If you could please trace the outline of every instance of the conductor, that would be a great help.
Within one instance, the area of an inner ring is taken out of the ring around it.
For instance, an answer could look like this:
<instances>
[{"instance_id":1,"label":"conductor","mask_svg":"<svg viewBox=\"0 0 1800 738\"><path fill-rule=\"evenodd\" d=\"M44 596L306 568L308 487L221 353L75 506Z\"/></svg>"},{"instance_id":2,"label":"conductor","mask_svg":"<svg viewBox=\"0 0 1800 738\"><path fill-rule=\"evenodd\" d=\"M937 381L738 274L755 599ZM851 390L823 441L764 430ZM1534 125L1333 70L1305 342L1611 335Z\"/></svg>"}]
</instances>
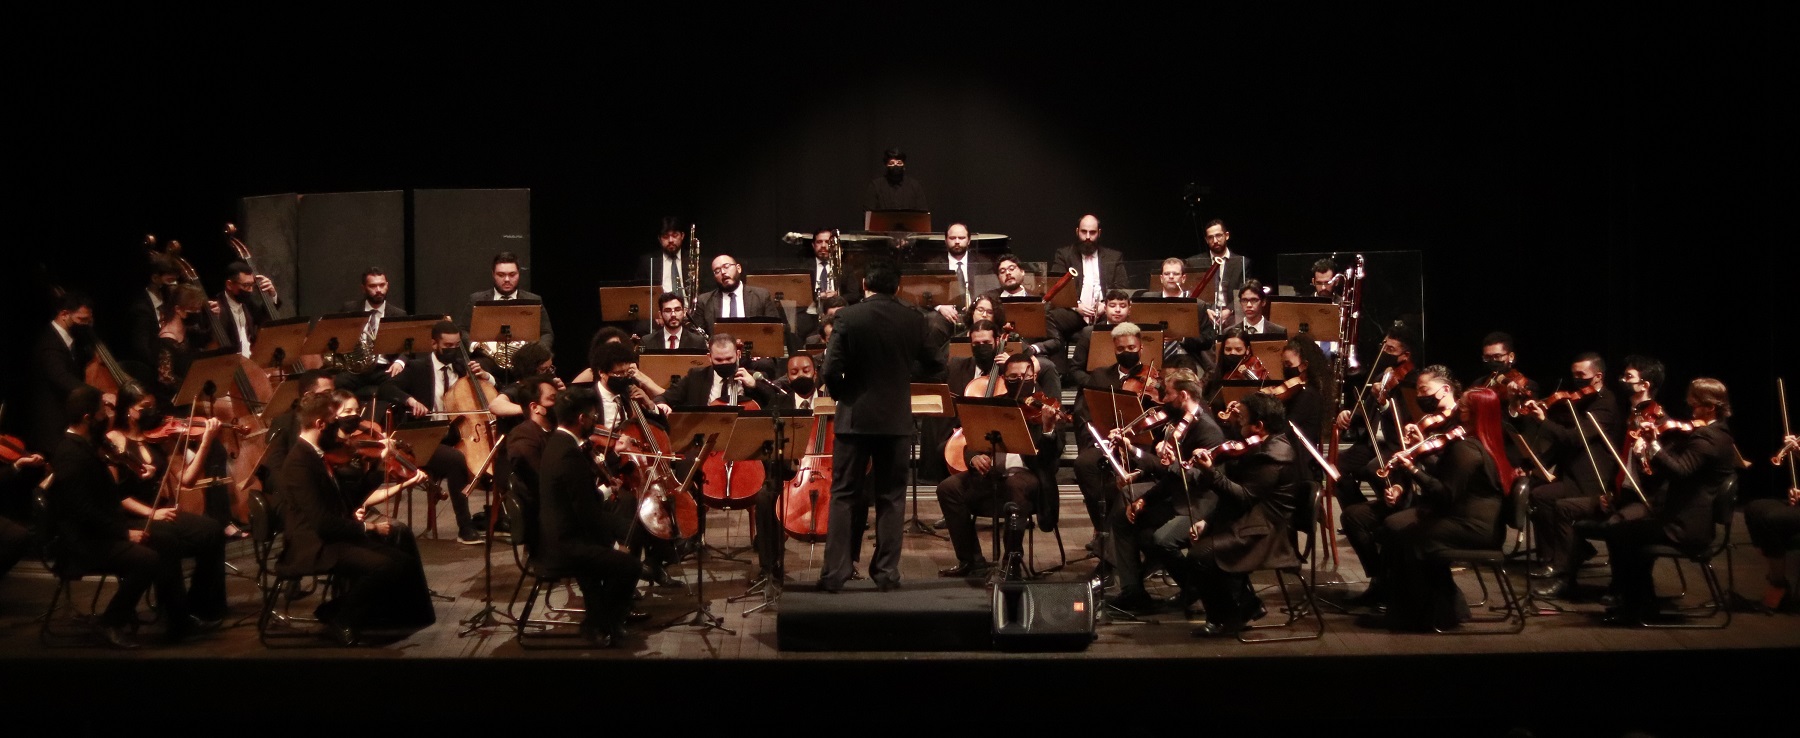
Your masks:
<instances>
[{"instance_id":1,"label":"conductor","mask_svg":"<svg viewBox=\"0 0 1800 738\"><path fill-rule=\"evenodd\" d=\"M904 478L912 426L909 386L914 377L934 374L941 368L935 353L925 343L926 321L921 314L894 299L901 278L898 266L890 260L878 259L866 264L863 280L864 300L841 310L836 316L825 359L825 384L837 403L836 439L832 463L834 471L824 565L818 585L820 591L838 593L851 574L853 557L860 544L853 532L852 508L857 492L865 486L873 492L876 510L876 544L868 575L880 591L898 589L904 503Z\"/></svg>"}]
</instances>

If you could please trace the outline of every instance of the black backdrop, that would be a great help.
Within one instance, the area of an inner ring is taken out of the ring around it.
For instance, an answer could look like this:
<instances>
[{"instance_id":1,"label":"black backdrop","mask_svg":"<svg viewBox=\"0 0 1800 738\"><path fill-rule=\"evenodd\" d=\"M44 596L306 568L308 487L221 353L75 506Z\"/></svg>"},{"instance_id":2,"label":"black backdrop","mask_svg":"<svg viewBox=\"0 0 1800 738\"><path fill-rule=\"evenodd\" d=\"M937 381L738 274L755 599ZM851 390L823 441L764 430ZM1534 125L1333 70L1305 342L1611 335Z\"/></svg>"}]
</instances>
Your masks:
<instances>
[{"instance_id":1,"label":"black backdrop","mask_svg":"<svg viewBox=\"0 0 1800 738\"><path fill-rule=\"evenodd\" d=\"M1137 260L1192 254L1199 248L1180 196L1190 181L1208 188L1197 217L1227 219L1237 247L1272 272L1276 252L1416 249L1425 255L1431 359L1471 373L1482 334L1499 328L1517 335L1526 373L1552 384L1579 350L1660 355L1671 368L1664 404L1680 407L1679 386L1700 373L1725 379L1739 405L1738 439L1752 460L1766 459L1776 436L1773 377L1790 363L1780 342L1793 239L1777 228L1794 193L1777 168L1793 147L1775 134L1779 99L1788 95L1765 18L1523 18L1415 35L1384 19L1342 18L1243 27L1214 19L1142 17L1121 25L1075 18L1037 38L1002 31L1005 21L940 33L810 21L766 34L735 26L689 33L671 22L623 25L571 39L395 44L384 38L231 44L229 53L199 39L145 41L122 33L79 49L49 48L20 80L21 157L40 160L24 171L24 258L40 258L59 279L100 294L103 322L143 277L134 253L144 231L183 240L213 291L226 256L214 235L244 195L472 186L532 190L533 290L546 294L560 332L558 364L571 373L595 324L594 283L626 276L612 266L651 247L659 215L699 221L709 256L725 249L744 259L792 254L776 237L789 229L856 225L863 190L890 144L910 152L909 171L927 183L938 222L964 218L978 230L1008 233L1027 259L1047 259L1085 211L1101 215L1106 240ZM11 311L35 332L46 309L36 290L13 290ZM1747 486L1762 491L1774 483L1763 460ZM483 286L486 263L468 264L469 291Z\"/></svg>"}]
</instances>

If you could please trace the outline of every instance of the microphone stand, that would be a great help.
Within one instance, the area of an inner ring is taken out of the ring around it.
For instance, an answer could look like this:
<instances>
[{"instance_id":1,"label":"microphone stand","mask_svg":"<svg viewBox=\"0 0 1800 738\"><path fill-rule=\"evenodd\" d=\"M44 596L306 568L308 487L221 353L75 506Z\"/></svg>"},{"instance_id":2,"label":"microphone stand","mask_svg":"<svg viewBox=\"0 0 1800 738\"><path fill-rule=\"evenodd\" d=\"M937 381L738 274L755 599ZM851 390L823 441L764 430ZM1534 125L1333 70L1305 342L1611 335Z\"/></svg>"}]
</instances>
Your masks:
<instances>
[{"instance_id":1,"label":"microphone stand","mask_svg":"<svg viewBox=\"0 0 1800 738\"><path fill-rule=\"evenodd\" d=\"M696 574L694 593L697 602L695 608L685 613L666 624L664 628L679 626L700 626L702 634L713 630L720 630L729 635L736 635L735 631L725 626L723 619L711 611L710 602L704 597L705 566L704 562L707 557L701 554L704 550L704 528L697 533L701 543L695 556ZM692 483L691 479L671 494L689 494L688 485ZM707 445L702 437L696 436L695 446L704 452ZM704 453L695 455L694 465L697 470Z\"/></svg>"}]
</instances>

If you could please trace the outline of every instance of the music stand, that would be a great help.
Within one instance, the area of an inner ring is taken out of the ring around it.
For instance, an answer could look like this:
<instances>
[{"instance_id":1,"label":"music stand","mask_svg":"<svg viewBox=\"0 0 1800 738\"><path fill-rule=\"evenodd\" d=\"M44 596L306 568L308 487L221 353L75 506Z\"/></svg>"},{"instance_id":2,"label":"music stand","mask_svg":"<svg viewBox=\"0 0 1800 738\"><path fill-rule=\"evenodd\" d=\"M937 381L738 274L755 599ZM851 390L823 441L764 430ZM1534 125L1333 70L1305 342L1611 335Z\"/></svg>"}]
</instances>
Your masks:
<instances>
[{"instance_id":1,"label":"music stand","mask_svg":"<svg viewBox=\"0 0 1800 738\"><path fill-rule=\"evenodd\" d=\"M520 299L478 301L473 304L468 331L468 340L473 343L535 341L539 338L542 306L540 301Z\"/></svg>"},{"instance_id":2,"label":"music stand","mask_svg":"<svg viewBox=\"0 0 1800 738\"><path fill-rule=\"evenodd\" d=\"M1079 301L1082 276L1070 278L1070 283L1054 295L1049 302L1051 306L1073 310ZM1055 275L1046 275L1045 292L1064 276L1067 272L1063 274Z\"/></svg>"},{"instance_id":3,"label":"music stand","mask_svg":"<svg viewBox=\"0 0 1800 738\"><path fill-rule=\"evenodd\" d=\"M257 336L252 342L251 360L258 367L286 366L297 362L302 354L302 347L312 327L313 317L296 317L270 321L260 325Z\"/></svg>"},{"instance_id":4,"label":"music stand","mask_svg":"<svg viewBox=\"0 0 1800 738\"><path fill-rule=\"evenodd\" d=\"M743 343L743 355L754 358L787 358L786 323L779 318L747 317L743 318L719 318L714 320L713 336L727 332ZM773 345L779 353L771 353L766 350Z\"/></svg>"},{"instance_id":5,"label":"music stand","mask_svg":"<svg viewBox=\"0 0 1800 738\"><path fill-rule=\"evenodd\" d=\"M1316 340L1338 340L1340 308L1329 298L1303 297L1267 297L1267 309L1270 321L1288 328L1289 335L1308 334Z\"/></svg>"},{"instance_id":6,"label":"music stand","mask_svg":"<svg viewBox=\"0 0 1800 738\"><path fill-rule=\"evenodd\" d=\"M270 397L266 402L259 416L265 429L271 424L275 416L279 415L287 411L298 400L301 389L298 381L284 381L273 387Z\"/></svg>"},{"instance_id":7,"label":"music stand","mask_svg":"<svg viewBox=\"0 0 1800 738\"><path fill-rule=\"evenodd\" d=\"M367 323L367 316L366 312L328 314L320 316L312 327L300 350L302 355L339 355L353 353L359 345L362 332Z\"/></svg>"},{"instance_id":8,"label":"music stand","mask_svg":"<svg viewBox=\"0 0 1800 738\"><path fill-rule=\"evenodd\" d=\"M236 372L241 369L248 374L263 378L263 389L268 395L266 375L233 348L222 348L196 354L182 383L171 403L172 407L185 406L195 401L198 395L204 394L214 398L229 395L249 403L252 408L263 403L261 397L241 397L236 380ZM254 385L251 391L256 392Z\"/></svg>"},{"instance_id":9,"label":"music stand","mask_svg":"<svg viewBox=\"0 0 1800 738\"><path fill-rule=\"evenodd\" d=\"M660 307L656 301L661 293L660 287L629 286L631 287L598 287L601 318L602 322L624 322L645 320L654 324L658 316ZM691 307L691 296L683 302Z\"/></svg>"},{"instance_id":10,"label":"music stand","mask_svg":"<svg viewBox=\"0 0 1800 738\"><path fill-rule=\"evenodd\" d=\"M1021 408L1013 398L964 398L958 399L956 413L970 448L984 446L993 463L989 474L995 489L1002 489L1000 481L1006 471L1005 458L1006 454L1018 454L1022 456L1035 456L1037 452L1035 440ZM993 548L997 566L1001 565L999 544L1002 526L996 524L993 528Z\"/></svg>"},{"instance_id":11,"label":"music stand","mask_svg":"<svg viewBox=\"0 0 1800 738\"><path fill-rule=\"evenodd\" d=\"M1166 298L1156 297L1134 300L1131 307L1132 321L1140 325L1161 323L1164 328L1164 337L1168 339L1181 339L1197 337L1199 333L1200 311L1198 303L1190 298Z\"/></svg>"},{"instance_id":12,"label":"music stand","mask_svg":"<svg viewBox=\"0 0 1800 738\"><path fill-rule=\"evenodd\" d=\"M961 285L954 272L946 270L934 270L929 272L905 274L901 275L897 298L907 301L926 309L934 309L939 305L960 306L963 297Z\"/></svg>"},{"instance_id":13,"label":"music stand","mask_svg":"<svg viewBox=\"0 0 1800 738\"><path fill-rule=\"evenodd\" d=\"M744 275L745 284L768 290L776 300L783 303L791 301L796 308L801 310L813 306L812 274L808 272L771 272Z\"/></svg>"},{"instance_id":14,"label":"music stand","mask_svg":"<svg viewBox=\"0 0 1800 738\"><path fill-rule=\"evenodd\" d=\"M863 231L894 233L922 233L932 231L930 211L910 210L867 210L865 214Z\"/></svg>"},{"instance_id":15,"label":"music stand","mask_svg":"<svg viewBox=\"0 0 1800 738\"><path fill-rule=\"evenodd\" d=\"M701 448L709 438L713 439L711 449L725 448L733 431L736 418L741 411L737 406L706 406L676 409L668 415L671 442L675 447L671 453L683 448ZM735 636L734 631L726 627L722 618L712 613L709 601L704 597L705 567L705 556L696 555L695 608L668 622L664 628L680 625L698 626L705 630L720 630ZM698 550L706 549L704 527L698 534ZM689 489L673 490L671 494L690 494ZM698 464L704 460L694 457L693 463Z\"/></svg>"},{"instance_id":16,"label":"music stand","mask_svg":"<svg viewBox=\"0 0 1800 738\"><path fill-rule=\"evenodd\" d=\"M903 532L923 534L943 538L935 530L920 519L918 513L919 486L918 481L922 455L922 419L929 417L953 417L955 413L955 397L947 384L911 383L909 390L912 414L915 432L912 438L913 449L912 460L911 503L911 517L903 523Z\"/></svg>"},{"instance_id":17,"label":"music stand","mask_svg":"<svg viewBox=\"0 0 1800 738\"><path fill-rule=\"evenodd\" d=\"M811 411L790 408L785 410L749 411L739 415L735 423L731 442L724 452L726 461L738 462L757 461L767 464L779 462L791 465L806 454L814 420ZM762 603L743 612L742 616L747 617L773 604L781 595L781 582L776 576L757 578L740 595L727 598L727 602L737 602L760 594L765 599Z\"/></svg>"},{"instance_id":18,"label":"music stand","mask_svg":"<svg viewBox=\"0 0 1800 738\"><path fill-rule=\"evenodd\" d=\"M970 340L967 336L951 338L947 349L949 358L972 358L972 346ZM1008 354L1019 353L1023 348L1023 341L1007 341L1003 349Z\"/></svg>"},{"instance_id":19,"label":"music stand","mask_svg":"<svg viewBox=\"0 0 1800 738\"><path fill-rule=\"evenodd\" d=\"M1136 418L1144 409L1139 395L1097 387L1082 387L1081 392L1085 399L1091 424L1103 435ZM1132 437L1132 443L1148 445L1154 439L1146 429Z\"/></svg>"},{"instance_id":20,"label":"music stand","mask_svg":"<svg viewBox=\"0 0 1800 738\"><path fill-rule=\"evenodd\" d=\"M1007 318L1022 337L1030 339L1043 338L1048 335L1046 315L1046 305L1040 297L1002 297L1001 301Z\"/></svg>"},{"instance_id":21,"label":"music stand","mask_svg":"<svg viewBox=\"0 0 1800 738\"><path fill-rule=\"evenodd\" d=\"M373 346L373 352L379 355L410 354L428 351L432 340L431 329L438 323L448 319L447 316L431 316L412 316L381 319Z\"/></svg>"},{"instance_id":22,"label":"music stand","mask_svg":"<svg viewBox=\"0 0 1800 738\"><path fill-rule=\"evenodd\" d=\"M1254 394L1264 387L1272 386L1270 382L1259 380L1220 380L1215 383L1213 407L1215 411L1221 410L1232 401L1241 402L1244 397Z\"/></svg>"},{"instance_id":23,"label":"music stand","mask_svg":"<svg viewBox=\"0 0 1800 738\"><path fill-rule=\"evenodd\" d=\"M651 379L661 383L663 377L668 377L665 389L686 374L691 369L710 365L710 355L706 353L697 353L689 351L662 349L645 349L638 354L638 362L640 370Z\"/></svg>"},{"instance_id":24,"label":"music stand","mask_svg":"<svg viewBox=\"0 0 1800 738\"><path fill-rule=\"evenodd\" d=\"M1090 372L1116 363L1116 353L1110 333L1102 333L1096 329L1089 341L1087 369ZM1164 332L1161 328L1140 330L1140 360L1160 372L1163 358L1162 344Z\"/></svg>"},{"instance_id":25,"label":"music stand","mask_svg":"<svg viewBox=\"0 0 1800 738\"><path fill-rule=\"evenodd\" d=\"M1273 383L1279 383L1282 379L1281 375L1283 363L1282 358L1282 352L1288 340L1285 336L1280 338L1252 338L1248 342L1248 347L1252 355L1257 357L1268 371L1267 380Z\"/></svg>"},{"instance_id":26,"label":"music stand","mask_svg":"<svg viewBox=\"0 0 1800 738\"><path fill-rule=\"evenodd\" d=\"M447 420L429 420L411 422L398 426L389 433L390 437L411 447L422 464L426 462L446 438L453 421ZM404 491L407 514L407 525L412 528L413 520L411 494L418 487L412 487ZM427 530L436 534L436 505L432 503L427 512ZM397 515L403 495L395 495L394 500L394 510ZM462 490L450 489L449 494L461 494Z\"/></svg>"},{"instance_id":27,"label":"music stand","mask_svg":"<svg viewBox=\"0 0 1800 738\"><path fill-rule=\"evenodd\" d=\"M1204 269L1198 271L1190 269L1184 272L1181 283L1181 288L1191 296L1184 298L1169 298L1160 296L1163 288L1159 266L1159 271L1148 276L1148 290L1154 299L1171 299L1194 300L1195 292L1199 286L1199 280L1204 274Z\"/></svg>"}]
</instances>

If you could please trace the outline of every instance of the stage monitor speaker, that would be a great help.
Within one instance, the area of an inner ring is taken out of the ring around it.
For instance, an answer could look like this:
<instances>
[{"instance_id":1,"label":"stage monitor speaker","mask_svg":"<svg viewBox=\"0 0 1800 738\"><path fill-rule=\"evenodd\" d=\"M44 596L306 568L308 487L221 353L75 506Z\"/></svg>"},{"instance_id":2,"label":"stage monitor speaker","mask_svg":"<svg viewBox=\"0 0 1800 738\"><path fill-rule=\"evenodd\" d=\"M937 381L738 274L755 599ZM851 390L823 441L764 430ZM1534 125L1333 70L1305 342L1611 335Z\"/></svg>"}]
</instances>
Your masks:
<instances>
[{"instance_id":1,"label":"stage monitor speaker","mask_svg":"<svg viewBox=\"0 0 1800 738\"><path fill-rule=\"evenodd\" d=\"M291 193L240 198L237 223L241 238L249 248L258 272L272 279L284 301L280 306L271 306L272 317L277 319L297 316L299 235L298 218L299 196Z\"/></svg>"},{"instance_id":2,"label":"stage monitor speaker","mask_svg":"<svg viewBox=\"0 0 1800 738\"><path fill-rule=\"evenodd\" d=\"M1011 651L1058 650L1083 650L1094 640L1097 614L1094 590L1089 582L1047 582L1007 581L999 584L993 591L993 642L997 649Z\"/></svg>"},{"instance_id":3,"label":"stage monitor speaker","mask_svg":"<svg viewBox=\"0 0 1800 738\"><path fill-rule=\"evenodd\" d=\"M448 314L458 321L467 319L461 313L471 293L492 288L491 267L493 256L502 251L511 251L518 257L521 276L519 290L532 290L530 189L456 189L452 190L414 190L413 195L415 301L420 314L427 312Z\"/></svg>"},{"instance_id":4,"label":"stage monitor speaker","mask_svg":"<svg viewBox=\"0 0 1800 738\"><path fill-rule=\"evenodd\" d=\"M389 280L389 299L402 300L405 293L405 202L403 190L388 191L306 194L298 196L299 247L298 314L308 316L341 312L344 303L361 298L361 276L371 266L381 266Z\"/></svg>"}]
</instances>

